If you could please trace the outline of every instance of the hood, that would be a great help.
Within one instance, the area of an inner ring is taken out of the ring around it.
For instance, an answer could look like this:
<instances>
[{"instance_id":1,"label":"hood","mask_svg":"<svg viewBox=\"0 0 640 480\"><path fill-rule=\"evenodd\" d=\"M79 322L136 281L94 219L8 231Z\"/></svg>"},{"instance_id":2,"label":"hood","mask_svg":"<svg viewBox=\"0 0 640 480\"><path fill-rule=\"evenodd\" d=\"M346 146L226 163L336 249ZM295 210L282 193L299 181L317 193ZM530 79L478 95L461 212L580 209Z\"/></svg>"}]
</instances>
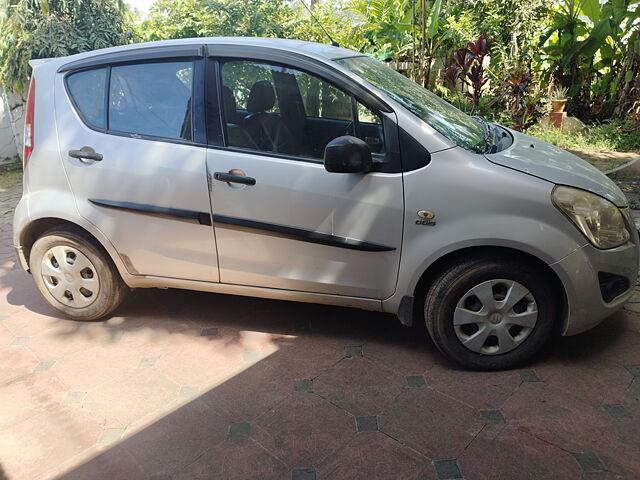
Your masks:
<instances>
[{"instance_id":1,"label":"hood","mask_svg":"<svg viewBox=\"0 0 640 480\"><path fill-rule=\"evenodd\" d=\"M500 152L484 155L488 160L496 164L538 177L553 183L575 187L592 192L609 200L619 207L624 207L628 205L626 197L613 181L586 161L560 148L538 139L509 129L514 138L513 144L508 148Z\"/></svg>"}]
</instances>

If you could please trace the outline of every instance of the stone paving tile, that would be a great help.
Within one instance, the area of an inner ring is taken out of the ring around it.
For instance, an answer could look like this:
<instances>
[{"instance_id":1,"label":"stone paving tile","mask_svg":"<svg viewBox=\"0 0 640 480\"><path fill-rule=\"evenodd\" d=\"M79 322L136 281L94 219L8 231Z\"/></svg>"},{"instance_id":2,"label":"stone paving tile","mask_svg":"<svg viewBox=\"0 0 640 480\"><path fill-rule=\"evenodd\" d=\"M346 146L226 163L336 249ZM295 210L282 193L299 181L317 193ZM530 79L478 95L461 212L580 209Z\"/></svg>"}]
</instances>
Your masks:
<instances>
[{"instance_id":1,"label":"stone paving tile","mask_svg":"<svg viewBox=\"0 0 640 480\"><path fill-rule=\"evenodd\" d=\"M425 375L407 375L406 377L405 375L405 380L409 388L422 388L426 386L427 384L426 380L424 376Z\"/></svg>"},{"instance_id":2,"label":"stone paving tile","mask_svg":"<svg viewBox=\"0 0 640 480\"><path fill-rule=\"evenodd\" d=\"M300 379L294 381L294 388L293 388L295 392L300 392L309 393L313 392L313 384L312 380L308 379Z\"/></svg>"},{"instance_id":3,"label":"stone paving tile","mask_svg":"<svg viewBox=\"0 0 640 480\"><path fill-rule=\"evenodd\" d=\"M349 360L345 359L314 380L314 392L338 406L355 415L366 415L383 411L386 406L405 389L405 380L400 374L373 363L365 357L360 357Z\"/></svg>"},{"instance_id":4,"label":"stone paving tile","mask_svg":"<svg viewBox=\"0 0 640 480\"><path fill-rule=\"evenodd\" d=\"M114 480L118 479L135 480L150 480L149 476L126 449L116 445L117 446L109 446L109 449L94 458L75 458L62 467L59 477L58 475L50 477L59 480Z\"/></svg>"},{"instance_id":5,"label":"stone paving tile","mask_svg":"<svg viewBox=\"0 0 640 480\"><path fill-rule=\"evenodd\" d=\"M99 438L97 443L101 445L109 445L114 443L120 440L125 432L125 428L107 428L102 431Z\"/></svg>"},{"instance_id":6,"label":"stone paving tile","mask_svg":"<svg viewBox=\"0 0 640 480\"><path fill-rule=\"evenodd\" d=\"M540 380L536 372L532 370L520 370L518 372L522 381L525 382L539 382Z\"/></svg>"},{"instance_id":7,"label":"stone paving tile","mask_svg":"<svg viewBox=\"0 0 640 480\"><path fill-rule=\"evenodd\" d=\"M241 439L230 439L201 454L196 460L190 463L183 462L171 471L171 480L216 479L234 480L255 479L286 479L291 477L291 468L250 439L239 438Z\"/></svg>"},{"instance_id":8,"label":"stone paving tile","mask_svg":"<svg viewBox=\"0 0 640 480\"><path fill-rule=\"evenodd\" d=\"M594 472L605 471L606 468L602 461L599 457L596 452L590 451L585 452L580 452L574 453L574 457L584 472Z\"/></svg>"},{"instance_id":9,"label":"stone paving tile","mask_svg":"<svg viewBox=\"0 0 640 480\"><path fill-rule=\"evenodd\" d=\"M248 422L235 422L230 424L229 429L228 438L249 438L251 431L251 424Z\"/></svg>"},{"instance_id":10,"label":"stone paving tile","mask_svg":"<svg viewBox=\"0 0 640 480\"><path fill-rule=\"evenodd\" d=\"M315 469L311 467L305 468L298 468L292 471L292 477L291 475L292 480L316 480L316 474Z\"/></svg>"},{"instance_id":11,"label":"stone paving tile","mask_svg":"<svg viewBox=\"0 0 640 480\"><path fill-rule=\"evenodd\" d=\"M625 368L629 373L635 377L640 377L640 365L624 365Z\"/></svg>"},{"instance_id":12,"label":"stone paving tile","mask_svg":"<svg viewBox=\"0 0 640 480\"><path fill-rule=\"evenodd\" d=\"M449 458L454 457L465 448L478 432L482 429L483 425L476 410L438 392L430 388L422 389L408 389L395 399L382 414L378 415L380 430L408 446L430 458Z\"/></svg>"},{"instance_id":13,"label":"stone paving tile","mask_svg":"<svg viewBox=\"0 0 640 480\"><path fill-rule=\"evenodd\" d=\"M483 409L492 409L499 408L521 384L521 379L515 371L491 372L483 372L467 371L436 365L425 374L428 384L436 390L466 403L476 408Z\"/></svg>"},{"instance_id":14,"label":"stone paving tile","mask_svg":"<svg viewBox=\"0 0 640 480\"><path fill-rule=\"evenodd\" d=\"M30 374L36 366L40 363L37 357L31 351L26 348L21 346L17 347L8 346L0 347L0 357L3 361L0 361L0 384L4 384L10 382L15 379L26 374Z\"/></svg>"},{"instance_id":15,"label":"stone paving tile","mask_svg":"<svg viewBox=\"0 0 640 480\"><path fill-rule=\"evenodd\" d=\"M0 432L20 423L47 410L56 411L65 394L65 387L55 376L45 371L45 373L26 375L13 380L0 388ZM0 451L0 459L2 454Z\"/></svg>"},{"instance_id":16,"label":"stone paving tile","mask_svg":"<svg viewBox=\"0 0 640 480\"><path fill-rule=\"evenodd\" d=\"M374 432L379 431L377 416L359 416L355 418L356 424L356 428L359 433L366 432Z\"/></svg>"},{"instance_id":17,"label":"stone paving tile","mask_svg":"<svg viewBox=\"0 0 640 480\"><path fill-rule=\"evenodd\" d=\"M457 459L459 465L466 478L471 478L475 480L491 480L498 479L513 480L522 478L564 480L579 480L581 469L571 454L527 433L523 429L508 425L501 427L497 435L487 435L484 431L475 438L466 449L461 452Z\"/></svg>"},{"instance_id":18,"label":"stone paving tile","mask_svg":"<svg viewBox=\"0 0 640 480\"><path fill-rule=\"evenodd\" d=\"M618 404L606 404L602 406L606 412L613 418L621 419L622 418L631 418L631 414L627 411L624 405Z\"/></svg>"},{"instance_id":19,"label":"stone paving tile","mask_svg":"<svg viewBox=\"0 0 640 480\"><path fill-rule=\"evenodd\" d=\"M436 473L438 480L449 480L462 479L463 477L456 460L454 459L450 459L446 460L434 460L433 462Z\"/></svg>"},{"instance_id":20,"label":"stone paving tile","mask_svg":"<svg viewBox=\"0 0 640 480\"><path fill-rule=\"evenodd\" d=\"M346 358L351 359L355 358L360 357L363 355L362 347L360 346L346 346L344 350L345 350L345 354Z\"/></svg>"},{"instance_id":21,"label":"stone paving tile","mask_svg":"<svg viewBox=\"0 0 640 480\"><path fill-rule=\"evenodd\" d=\"M51 369L55 363L55 361L44 361L38 363L33 370L33 373L45 372Z\"/></svg>"},{"instance_id":22,"label":"stone paving tile","mask_svg":"<svg viewBox=\"0 0 640 480\"><path fill-rule=\"evenodd\" d=\"M344 444L356 435L353 416L316 395L301 393L293 393L275 408L259 418L252 432L252 437L267 449L292 467L312 466L317 465L331 453L342 448Z\"/></svg>"},{"instance_id":23,"label":"stone paving tile","mask_svg":"<svg viewBox=\"0 0 640 480\"><path fill-rule=\"evenodd\" d=\"M128 450L145 471L151 474L170 474L176 469L188 464L193 461L199 456L227 439L229 427L229 422L218 415L198 398L182 406L160 419L151 419L149 424L134 427L135 432L123 441L120 445Z\"/></svg>"},{"instance_id":24,"label":"stone paving tile","mask_svg":"<svg viewBox=\"0 0 640 480\"><path fill-rule=\"evenodd\" d=\"M601 409L573 396L568 393L541 383L524 383L508 401L502 407L502 412L509 419L509 423L526 430L537 437L560 447L568 451L581 451L587 449L596 449L599 444L616 441L610 427L610 419Z\"/></svg>"},{"instance_id":25,"label":"stone paving tile","mask_svg":"<svg viewBox=\"0 0 640 480\"><path fill-rule=\"evenodd\" d=\"M179 391L179 386L154 369L134 369L89 391L83 402L83 408L88 412L105 427L125 427L145 415L167 406L176 399Z\"/></svg>"},{"instance_id":26,"label":"stone paving tile","mask_svg":"<svg viewBox=\"0 0 640 480\"><path fill-rule=\"evenodd\" d=\"M29 341L30 337L15 337L11 343L11 345L17 346L22 345L24 345Z\"/></svg>"},{"instance_id":27,"label":"stone paving tile","mask_svg":"<svg viewBox=\"0 0 640 480\"><path fill-rule=\"evenodd\" d=\"M501 424L505 423L504 416L500 410L480 410L480 416L483 421L489 424Z\"/></svg>"},{"instance_id":28,"label":"stone paving tile","mask_svg":"<svg viewBox=\"0 0 640 480\"><path fill-rule=\"evenodd\" d=\"M257 363L245 370L240 374L231 377L214 388L210 389L202 396L202 400L208 405L220 413L223 412L231 421L238 421L253 420L275 406L291 393L291 382L278 371L261 363Z\"/></svg>"},{"instance_id":29,"label":"stone paving tile","mask_svg":"<svg viewBox=\"0 0 640 480\"><path fill-rule=\"evenodd\" d=\"M78 404L82 402L86 395L86 392L78 391L72 391L67 393L63 401L63 403L68 404Z\"/></svg>"},{"instance_id":30,"label":"stone paving tile","mask_svg":"<svg viewBox=\"0 0 640 480\"><path fill-rule=\"evenodd\" d=\"M180 388L179 394L178 394L181 399L191 399L195 397L200 393L201 389L199 386L184 386Z\"/></svg>"},{"instance_id":31,"label":"stone paving tile","mask_svg":"<svg viewBox=\"0 0 640 480\"><path fill-rule=\"evenodd\" d=\"M316 467L318 478L336 480L368 479L372 478L381 479L407 480L411 479L432 480L436 478L434 470L430 460L382 433L364 433L354 436L346 446L328 457Z\"/></svg>"},{"instance_id":32,"label":"stone paving tile","mask_svg":"<svg viewBox=\"0 0 640 480\"><path fill-rule=\"evenodd\" d=\"M95 444L101 430L97 423L86 417L61 407L50 407L46 411L31 417L0 432L0 452L2 452L2 468L9 479L33 479L46 475L59 464L74 457L80 452L89 448Z\"/></svg>"}]
</instances>

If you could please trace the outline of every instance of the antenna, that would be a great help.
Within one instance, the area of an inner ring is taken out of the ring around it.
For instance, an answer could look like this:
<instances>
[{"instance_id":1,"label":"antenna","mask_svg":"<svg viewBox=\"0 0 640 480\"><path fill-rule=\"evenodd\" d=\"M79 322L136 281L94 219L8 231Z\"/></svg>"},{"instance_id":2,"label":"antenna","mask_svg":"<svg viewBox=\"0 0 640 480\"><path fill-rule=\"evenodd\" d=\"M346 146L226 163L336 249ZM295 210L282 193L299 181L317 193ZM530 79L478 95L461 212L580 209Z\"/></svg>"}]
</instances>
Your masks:
<instances>
[{"instance_id":1,"label":"antenna","mask_svg":"<svg viewBox=\"0 0 640 480\"><path fill-rule=\"evenodd\" d=\"M338 47L341 46L332 38L324 27L321 23L314 15L311 10L306 4L304 0L299 0L300 2L304 7L310 15L312 19L316 22L321 29L331 42L332 47L333 46Z\"/></svg>"}]
</instances>

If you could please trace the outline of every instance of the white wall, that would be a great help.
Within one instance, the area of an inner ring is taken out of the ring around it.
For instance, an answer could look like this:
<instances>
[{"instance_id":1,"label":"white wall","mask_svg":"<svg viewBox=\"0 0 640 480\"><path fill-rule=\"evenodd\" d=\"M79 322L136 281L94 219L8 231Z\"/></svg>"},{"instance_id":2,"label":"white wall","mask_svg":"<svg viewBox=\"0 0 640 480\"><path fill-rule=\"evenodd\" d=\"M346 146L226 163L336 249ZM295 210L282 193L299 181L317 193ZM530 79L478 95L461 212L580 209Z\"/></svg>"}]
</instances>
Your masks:
<instances>
[{"instance_id":1,"label":"white wall","mask_svg":"<svg viewBox=\"0 0 640 480\"><path fill-rule=\"evenodd\" d=\"M22 155L22 142L24 119L24 115L23 98L12 93L4 91L2 85L0 85L0 166L13 162Z\"/></svg>"}]
</instances>

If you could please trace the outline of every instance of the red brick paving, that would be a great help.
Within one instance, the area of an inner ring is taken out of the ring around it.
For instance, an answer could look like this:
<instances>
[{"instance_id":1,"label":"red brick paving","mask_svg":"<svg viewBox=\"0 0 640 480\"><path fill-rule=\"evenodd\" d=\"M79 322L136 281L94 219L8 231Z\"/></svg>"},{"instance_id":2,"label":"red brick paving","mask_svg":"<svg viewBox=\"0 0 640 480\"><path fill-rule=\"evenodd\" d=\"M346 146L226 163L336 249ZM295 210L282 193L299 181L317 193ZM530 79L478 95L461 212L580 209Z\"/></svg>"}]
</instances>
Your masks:
<instances>
[{"instance_id":1,"label":"red brick paving","mask_svg":"<svg viewBox=\"0 0 640 480\"><path fill-rule=\"evenodd\" d=\"M29 275L16 268L11 243L10 212L20 193L18 188L0 195L0 478L33 480L44 479L292 479L389 479L436 479L435 460L443 472L459 472L466 480L529 479L592 480L640 478L640 377L633 376L640 366L640 293L619 313L591 332L572 338L558 339L525 368L539 378L538 382L525 381L518 371L482 373L458 370L446 362L423 334L401 326L393 316L340 308L181 291L136 291L108 322L82 324L61 318L40 299ZM380 431L357 433L356 416L374 416ZM595 459L606 471L584 472L578 458ZM230 425L240 421L247 438L230 438ZM360 347L363 355L346 359L345 347ZM406 375L424 376L427 385L407 381Z\"/></svg>"}]
</instances>

